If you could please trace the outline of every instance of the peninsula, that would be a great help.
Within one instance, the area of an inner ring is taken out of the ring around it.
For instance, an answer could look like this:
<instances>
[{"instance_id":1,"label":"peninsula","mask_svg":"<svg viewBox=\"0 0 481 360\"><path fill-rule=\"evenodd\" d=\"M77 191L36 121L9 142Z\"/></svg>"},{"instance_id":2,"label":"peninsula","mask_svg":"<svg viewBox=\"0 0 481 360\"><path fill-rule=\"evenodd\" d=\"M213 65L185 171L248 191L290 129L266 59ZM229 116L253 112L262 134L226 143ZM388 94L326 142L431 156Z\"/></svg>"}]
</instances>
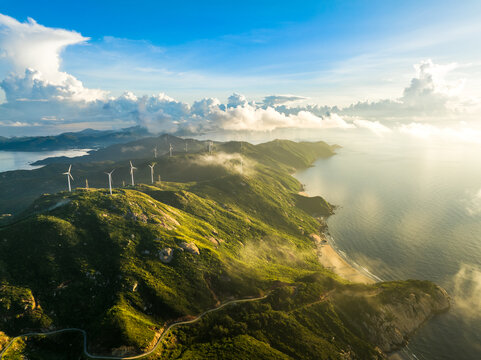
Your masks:
<instances>
[{"instance_id":1,"label":"peninsula","mask_svg":"<svg viewBox=\"0 0 481 360\"><path fill-rule=\"evenodd\" d=\"M257 145L241 142L210 143L165 135L107 148L71 162L72 192L68 191L65 174L70 164L54 161L41 169L0 173L1 212L12 213L0 228L0 347L4 360L26 357L37 359L75 358L217 359L384 359L391 352L405 345L414 331L432 316L449 308L449 297L443 289L428 281L410 280L377 283L353 271L325 242L326 218L333 213L333 206L320 197L309 198L301 194L302 186L291 174L318 159L334 156L335 148L323 142L296 142L279 140ZM159 155L151 152L156 145Z\"/></svg>"}]
</instances>

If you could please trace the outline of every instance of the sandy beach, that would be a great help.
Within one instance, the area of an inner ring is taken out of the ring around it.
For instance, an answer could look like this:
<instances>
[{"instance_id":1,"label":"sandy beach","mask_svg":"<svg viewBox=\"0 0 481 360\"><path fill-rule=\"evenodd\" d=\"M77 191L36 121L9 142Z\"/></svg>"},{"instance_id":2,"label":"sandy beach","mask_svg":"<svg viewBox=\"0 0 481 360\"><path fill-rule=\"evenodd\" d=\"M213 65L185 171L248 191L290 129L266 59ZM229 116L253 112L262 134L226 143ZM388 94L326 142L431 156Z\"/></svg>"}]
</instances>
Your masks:
<instances>
[{"instance_id":1,"label":"sandy beach","mask_svg":"<svg viewBox=\"0 0 481 360\"><path fill-rule=\"evenodd\" d=\"M341 257L329 243L327 237L321 233L321 235L311 234L310 237L315 241L317 248L319 262L325 267L331 270L341 277L352 282L371 284L376 282L375 280L362 273L347 262ZM297 193L303 196L310 197L304 190Z\"/></svg>"},{"instance_id":2,"label":"sandy beach","mask_svg":"<svg viewBox=\"0 0 481 360\"><path fill-rule=\"evenodd\" d=\"M374 283L376 281L365 275L345 261L334 249L327 241L325 236L312 234L311 237L316 243L318 250L318 257L321 264L343 278L352 282L364 283L369 284Z\"/></svg>"}]
</instances>

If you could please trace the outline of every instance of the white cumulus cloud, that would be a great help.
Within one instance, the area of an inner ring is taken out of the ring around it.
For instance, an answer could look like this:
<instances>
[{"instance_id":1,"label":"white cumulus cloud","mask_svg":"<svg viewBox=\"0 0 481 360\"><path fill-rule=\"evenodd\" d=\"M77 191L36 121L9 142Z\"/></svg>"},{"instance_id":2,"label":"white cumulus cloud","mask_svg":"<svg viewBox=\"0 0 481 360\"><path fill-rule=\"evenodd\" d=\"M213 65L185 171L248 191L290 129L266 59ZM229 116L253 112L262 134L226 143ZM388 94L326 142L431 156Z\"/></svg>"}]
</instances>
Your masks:
<instances>
[{"instance_id":1,"label":"white cumulus cloud","mask_svg":"<svg viewBox=\"0 0 481 360\"><path fill-rule=\"evenodd\" d=\"M476 100L460 98L460 94L465 82L464 78L453 81L448 81L448 74L459 66L454 63L444 65L436 64L431 60L427 59L414 66L416 74L404 90L401 97L394 99L384 99L377 101L359 102L343 109L341 114L396 121L410 121L414 118L421 119L425 121L437 121L441 119L449 119L465 117L478 110Z\"/></svg>"},{"instance_id":2,"label":"white cumulus cloud","mask_svg":"<svg viewBox=\"0 0 481 360\"><path fill-rule=\"evenodd\" d=\"M79 79L61 69L61 52L68 46L83 44L90 39L74 31L44 27L31 19L22 23L11 17L0 14L0 61L7 64L12 72L0 82L0 86L5 93L6 102L0 104L0 128L7 129L32 126L49 130L70 127L90 126L117 127L140 125L154 132L174 132L195 133L209 131L269 131L294 128L315 129L366 129L381 137L395 130L419 137L450 136L463 141L481 142L481 134L467 126L454 128L438 126L432 121L469 114L469 110L480 106L479 99L461 99L459 94L464 84L464 80L448 81L448 74L459 66L455 63L439 65L430 60L423 61L415 66L416 73L400 97L370 102L360 102L344 108L314 104L302 105L308 98L297 95L269 95L257 103L243 95L234 92L225 103L216 98L205 98L189 104L175 99L163 93L140 96L128 91L117 97L110 96L105 90L86 88Z\"/></svg>"},{"instance_id":3,"label":"white cumulus cloud","mask_svg":"<svg viewBox=\"0 0 481 360\"><path fill-rule=\"evenodd\" d=\"M41 25L31 18L26 22L22 23L11 17L0 14L0 52L4 61L9 63L13 73L0 83L8 101L19 99L44 100L58 100L91 101L106 97L107 93L103 91L94 89L85 89L81 81L69 74L60 70L62 50L67 46L84 43L89 39L76 32L62 29L49 28Z\"/></svg>"},{"instance_id":4,"label":"white cumulus cloud","mask_svg":"<svg viewBox=\"0 0 481 360\"><path fill-rule=\"evenodd\" d=\"M0 14L0 43L3 57L8 59L16 72L20 73L24 72L28 67L36 70L44 75L46 80L58 84L63 82L68 75L59 71L60 67L60 53L66 46L83 43L89 39L76 32L67 30L50 28L37 24L34 19L29 18L27 22L21 23L11 17Z\"/></svg>"}]
</instances>

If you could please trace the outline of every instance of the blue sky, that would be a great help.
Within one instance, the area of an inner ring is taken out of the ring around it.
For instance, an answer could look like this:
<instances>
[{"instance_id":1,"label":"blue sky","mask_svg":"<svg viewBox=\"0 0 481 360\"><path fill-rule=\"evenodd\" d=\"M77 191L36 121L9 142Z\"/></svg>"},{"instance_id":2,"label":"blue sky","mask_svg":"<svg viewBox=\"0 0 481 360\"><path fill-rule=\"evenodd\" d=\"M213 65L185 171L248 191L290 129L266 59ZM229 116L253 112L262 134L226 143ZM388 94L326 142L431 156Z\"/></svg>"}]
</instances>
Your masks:
<instances>
[{"instance_id":1,"label":"blue sky","mask_svg":"<svg viewBox=\"0 0 481 360\"><path fill-rule=\"evenodd\" d=\"M234 91L242 94L258 102L268 95L289 94L308 98L308 103L344 107L357 102L399 98L417 72L413 66L429 59L435 64L456 64L443 80L469 79L463 86L464 96L481 96L481 48L478 41L481 37L480 2L476 1L442 1L253 1L234 2L222 1L55 1L23 1L2 0L0 12L23 24L30 17L47 29L64 29L78 33L89 40L73 42L59 50L60 70L83 82L84 87L104 90L116 97L129 90L139 95L163 92L176 99L190 103L205 97L216 97L224 102ZM12 71L12 59L4 62L0 56L0 80Z\"/></svg>"},{"instance_id":2,"label":"blue sky","mask_svg":"<svg viewBox=\"0 0 481 360\"><path fill-rule=\"evenodd\" d=\"M377 83L388 82L384 87L393 95L403 89L399 86L410 73L413 63L427 57L442 61L474 61L468 56L476 49L468 38L474 34L460 34L464 41L445 39L443 32L478 21L481 8L480 1L467 2L439 1L247 1L239 2L217 1L75 1L22 1L2 0L2 13L23 21L30 17L44 26L74 30L91 39L88 46L71 46L65 50L62 66L64 70L80 76L85 84L94 87L102 87L115 92L131 89L143 92L164 91L191 101L205 90L205 96L226 96L233 91L248 92L255 96L273 92L304 92L321 100L325 95L320 86L331 92L351 86L354 94L367 80L360 73L349 75L349 65L344 63L363 56L368 57L387 50L392 52L381 66L368 60L358 61L358 66L377 67L382 74L371 80ZM171 72L210 77L215 80L206 85L196 84L192 88L166 78ZM411 44L415 38L430 37L426 44ZM326 101L350 102L339 95ZM330 71L339 72L333 83ZM385 69L394 57L396 63ZM383 79L387 74L395 72L391 78Z\"/></svg>"}]
</instances>

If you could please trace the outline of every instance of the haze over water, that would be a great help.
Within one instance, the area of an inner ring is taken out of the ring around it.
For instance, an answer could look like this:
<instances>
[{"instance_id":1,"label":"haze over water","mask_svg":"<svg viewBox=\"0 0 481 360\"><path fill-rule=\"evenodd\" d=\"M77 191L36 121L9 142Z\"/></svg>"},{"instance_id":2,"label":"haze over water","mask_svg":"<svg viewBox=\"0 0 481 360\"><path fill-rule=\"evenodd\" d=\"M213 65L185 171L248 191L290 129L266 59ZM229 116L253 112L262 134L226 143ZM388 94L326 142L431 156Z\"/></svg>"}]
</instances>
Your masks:
<instances>
[{"instance_id":1,"label":"haze over water","mask_svg":"<svg viewBox=\"0 0 481 360\"><path fill-rule=\"evenodd\" d=\"M340 206L329 220L329 229L337 247L352 262L385 280L406 279L410 278L431 280L446 288L455 301L450 312L431 320L418 332L404 353L407 358L412 351L418 359L481 359L481 193L480 146L420 140L406 140L363 138L336 138L343 146L334 157L316 162L314 167L298 173L296 177L304 184L309 195L322 195L330 202Z\"/></svg>"},{"instance_id":2,"label":"haze over water","mask_svg":"<svg viewBox=\"0 0 481 360\"><path fill-rule=\"evenodd\" d=\"M64 156L71 157L82 156L88 154L89 149L71 149L69 150L41 151L37 152L11 151L0 151L0 172L23 169L24 170L31 170L40 166L32 166L31 164L36 161L44 159L48 157Z\"/></svg>"}]
</instances>

